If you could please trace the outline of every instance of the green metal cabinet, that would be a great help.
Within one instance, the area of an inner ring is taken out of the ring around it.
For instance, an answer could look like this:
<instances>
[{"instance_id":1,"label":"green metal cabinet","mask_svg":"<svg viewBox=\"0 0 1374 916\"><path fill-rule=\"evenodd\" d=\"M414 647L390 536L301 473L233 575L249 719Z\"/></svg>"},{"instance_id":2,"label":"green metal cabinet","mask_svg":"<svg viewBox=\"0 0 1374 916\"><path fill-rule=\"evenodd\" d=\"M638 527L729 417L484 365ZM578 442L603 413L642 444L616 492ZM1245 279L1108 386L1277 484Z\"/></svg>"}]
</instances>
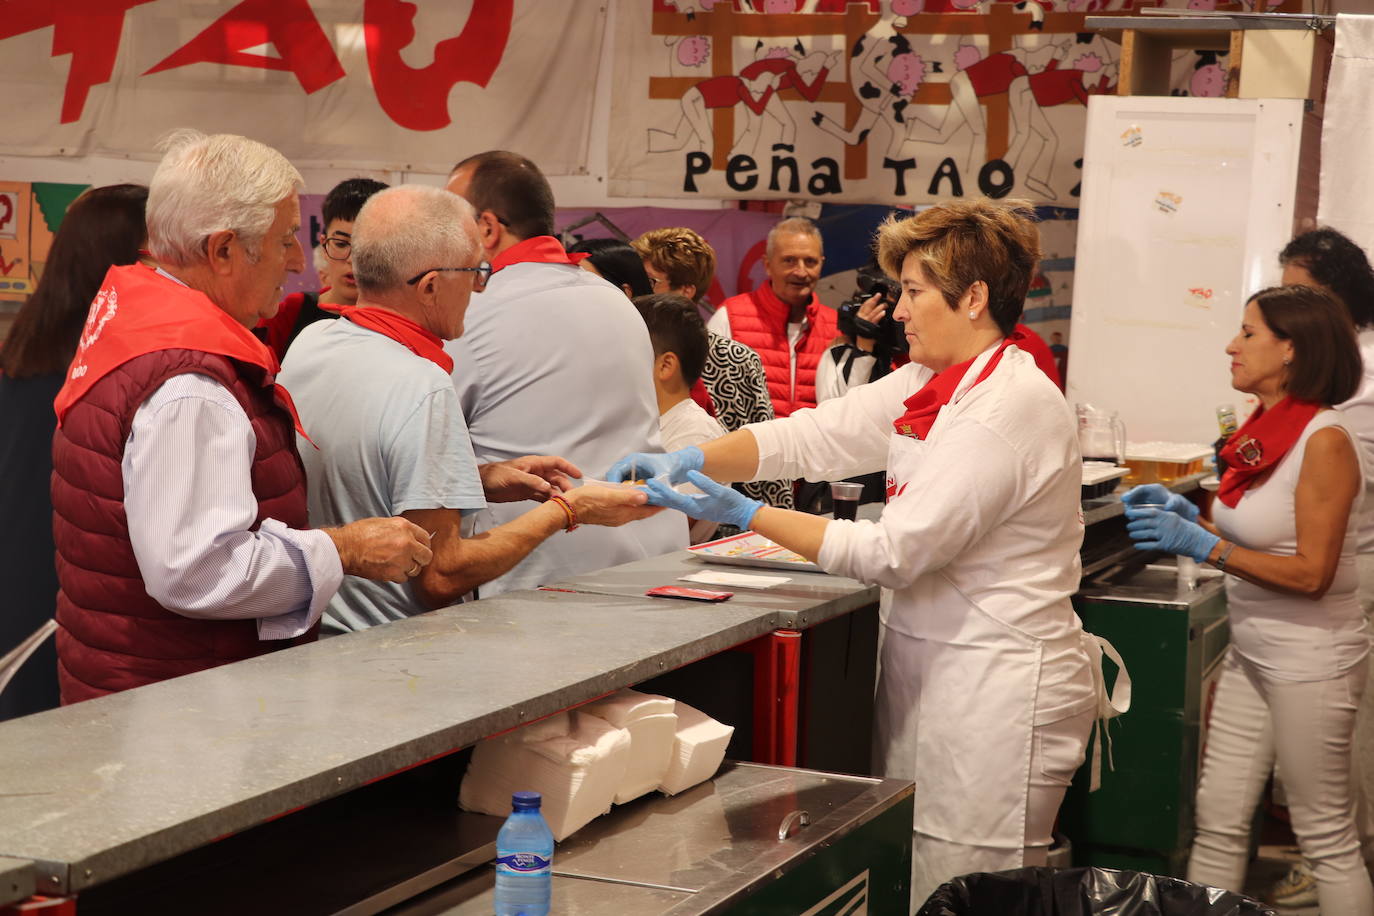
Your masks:
<instances>
[{"instance_id":1,"label":"green metal cabinet","mask_svg":"<svg viewBox=\"0 0 1374 916\"><path fill-rule=\"evenodd\" d=\"M1059 830L1072 840L1075 864L1120 867L1181 877L1193 831L1193 805L1205 731L1205 711L1229 638L1222 576L1206 574L1195 590L1179 586L1174 568L1149 566L1105 581L1086 583L1074 600L1086 630L1112 641L1124 660L1133 682L1131 711L1109 723L1112 769L1104 745L1101 789L1089 794L1090 759L1077 773L1059 814Z\"/></svg>"}]
</instances>

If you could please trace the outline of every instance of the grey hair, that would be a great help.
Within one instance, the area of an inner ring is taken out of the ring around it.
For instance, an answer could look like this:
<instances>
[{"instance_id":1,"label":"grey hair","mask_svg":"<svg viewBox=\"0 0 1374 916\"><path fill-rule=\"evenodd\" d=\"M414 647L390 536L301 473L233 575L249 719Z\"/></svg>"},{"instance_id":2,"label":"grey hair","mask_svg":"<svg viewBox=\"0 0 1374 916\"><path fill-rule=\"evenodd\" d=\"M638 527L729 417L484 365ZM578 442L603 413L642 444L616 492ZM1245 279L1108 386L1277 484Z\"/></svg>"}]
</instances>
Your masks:
<instances>
[{"instance_id":1,"label":"grey hair","mask_svg":"<svg viewBox=\"0 0 1374 916\"><path fill-rule=\"evenodd\" d=\"M823 241L820 231L812 220L802 217L793 217L782 220L769 231L766 241L765 257L771 257L775 248L775 238L780 235L797 234L812 236L823 249Z\"/></svg>"},{"instance_id":2,"label":"grey hair","mask_svg":"<svg viewBox=\"0 0 1374 916\"><path fill-rule=\"evenodd\" d=\"M245 137L229 134L208 135L186 127L169 132L158 145L165 153L151 181L146 211L150 252L161 262L182 267L207 260L207 240L212 233L229 230L238 234L252 259L260 256L262 240L273 221L277 204L305 185L299 172L277 150Z\"/></svg>"},{"instance_id":3,"label":"grey hair","mask_svg":"<svg viewBox=\"0 0 1374 916\"><path fill-rule=\"evenodd\" d=\"M420 185L401 185L381 191L369 198L359 212L352 232L352 263L355 280L363 296L388 293L402 287L409 278L430 268L467 266L477 253L478 242L469 228L474 218L473 208L465 199L444 189Z\"/></svg>"}]
</instances>

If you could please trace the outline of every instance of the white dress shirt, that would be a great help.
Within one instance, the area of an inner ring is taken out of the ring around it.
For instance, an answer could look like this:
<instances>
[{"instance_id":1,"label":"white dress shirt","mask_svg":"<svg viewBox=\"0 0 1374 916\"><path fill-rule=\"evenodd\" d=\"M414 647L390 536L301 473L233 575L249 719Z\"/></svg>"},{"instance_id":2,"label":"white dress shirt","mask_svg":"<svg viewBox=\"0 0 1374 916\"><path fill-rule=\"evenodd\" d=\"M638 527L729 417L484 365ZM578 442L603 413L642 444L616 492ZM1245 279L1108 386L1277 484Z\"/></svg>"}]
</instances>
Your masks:
<instances>
[{"instance_id":1,"label":"white dress shirt","mask_svg":"<svg viewBox=\"0 0 1374 916\"><path fill-rule=\"evenodd\" d=\"M251 468L257 441L244 409L224 386L202 374L181 374L166 381L136 410L121 462L130 541L148 594L168 610L186 617L209 619L257 619L260 640L290 639L305 633L318 619L342 581L343 569L331 538L321 530L293 530L275 519L266 519L256 532L249 530L257 516L257 501L251 486Z\"/></svg>"}]
</instances>

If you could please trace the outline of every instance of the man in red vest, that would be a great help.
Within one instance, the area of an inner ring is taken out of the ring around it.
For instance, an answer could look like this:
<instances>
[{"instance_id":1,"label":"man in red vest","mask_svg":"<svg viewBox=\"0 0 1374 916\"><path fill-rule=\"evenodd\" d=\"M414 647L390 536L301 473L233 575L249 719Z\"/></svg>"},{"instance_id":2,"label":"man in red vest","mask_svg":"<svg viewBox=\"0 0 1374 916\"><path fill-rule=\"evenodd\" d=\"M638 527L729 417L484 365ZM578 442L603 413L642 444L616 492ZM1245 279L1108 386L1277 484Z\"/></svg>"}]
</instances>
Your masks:
<instances>
[{"instance_id":1,"label":"man in red vest","mask_svg":"<svg viewBox=\"0 0 1374 916\"><path fill-rule=\"evenodd\" d=\"M767 279L755 290L726 299L708 322L708 330L748 345L760 355L776 417L784 417L801 408L816 406L818 373L833 371L833 365L826 366L828 351L838 336L836 312L821 303L814 292L824 260L821 237L813 222L803 218L788 218L777 224L768 234L764 262Z\"/></svg>"},{"instance_id":2,"label":"man in red vest","mask_svg":"<svg viewBox=\"0 0 1374 916\"><path fill-rule=\"evenodd\" d=\"M202 670L315 638L321 613L347 574L400 582L419 574L431 557L427 531L402 518L371 518L330 529L308 529L305 485L290 397L275 383L276 359L249 330L276 312L286 274L305 266L298 241L300 175L278 152L247 138L180 130L167 137L167 151L151 182L147 208L149 247L159 266L111 267L93 304L65 385L58 396L52 489L59 584L57 645L62 702L74 702Z\"/></svg>"}]
</instances>

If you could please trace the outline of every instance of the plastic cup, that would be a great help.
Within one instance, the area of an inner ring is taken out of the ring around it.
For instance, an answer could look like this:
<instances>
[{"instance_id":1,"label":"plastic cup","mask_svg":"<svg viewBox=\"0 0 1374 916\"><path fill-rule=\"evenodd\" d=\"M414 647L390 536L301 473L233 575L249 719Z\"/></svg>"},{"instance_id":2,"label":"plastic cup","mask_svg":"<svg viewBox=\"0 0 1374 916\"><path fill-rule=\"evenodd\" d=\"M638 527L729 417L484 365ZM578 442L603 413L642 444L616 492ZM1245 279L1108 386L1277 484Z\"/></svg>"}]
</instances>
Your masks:
<instances>
[{"instance_id":1,"label":"plastic cup","mask_svg":"<svg viewBox=\"0 0 1374 916\"><path fill-rule=\"evenodd\" d=\"M864 486L859 483L844 481L839 481L830 483L833 509L833 517L838 520L855 520L857 516L857 510Z\"/></svg>"}]
</instances>

